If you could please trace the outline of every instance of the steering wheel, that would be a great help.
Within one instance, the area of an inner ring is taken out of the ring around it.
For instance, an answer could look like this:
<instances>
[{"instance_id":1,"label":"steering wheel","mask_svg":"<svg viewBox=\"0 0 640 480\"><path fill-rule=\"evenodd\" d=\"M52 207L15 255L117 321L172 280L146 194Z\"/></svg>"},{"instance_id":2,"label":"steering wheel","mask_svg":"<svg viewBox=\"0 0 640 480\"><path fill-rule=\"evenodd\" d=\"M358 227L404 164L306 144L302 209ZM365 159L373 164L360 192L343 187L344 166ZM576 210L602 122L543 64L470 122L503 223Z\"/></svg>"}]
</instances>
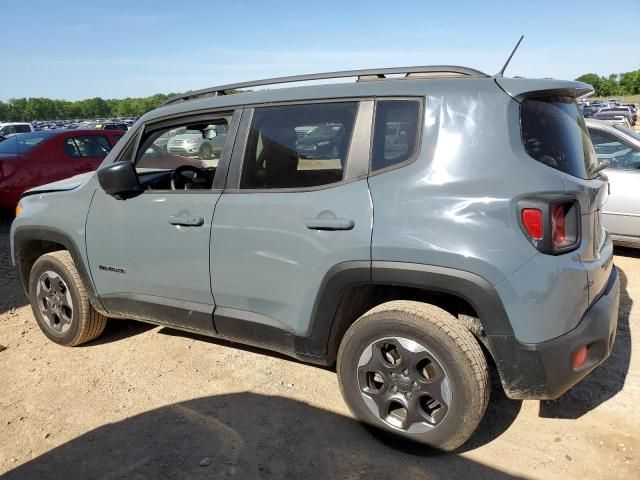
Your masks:
<instances>
[{"instance_id":1,"label":"steering wheel","mask_svg":"<svg viewBox=\"0 0 640 480\"><path fill-rule=\"evenodd\" d=\"M207 189L211 179L207 171L191 165L181 165L172 172L170 180L171 190Z\"/></svg>"}]
</instances>

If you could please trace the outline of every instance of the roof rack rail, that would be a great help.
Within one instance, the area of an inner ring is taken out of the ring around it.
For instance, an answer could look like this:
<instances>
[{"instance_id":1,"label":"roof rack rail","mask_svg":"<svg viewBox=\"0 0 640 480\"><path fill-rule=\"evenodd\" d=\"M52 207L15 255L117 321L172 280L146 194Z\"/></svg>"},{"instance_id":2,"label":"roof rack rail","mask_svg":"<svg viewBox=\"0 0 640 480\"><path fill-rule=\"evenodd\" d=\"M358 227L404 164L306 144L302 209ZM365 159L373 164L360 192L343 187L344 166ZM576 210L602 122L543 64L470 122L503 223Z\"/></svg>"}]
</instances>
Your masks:
<instances>
[{"instance_id":1,"label":"roof rack rail","mask_svg":"<svg viewBox=\"0 0 640 480\"><path fill-rule=\"evenodd\" d=\"M340 78L358 77L358 81L362 81L374 79L384 79L388 75L394 75L403 74L407 77L423 75L428 76L457 76L480 77L489 77L486 73L470 68L457 66L415 66L413 67L397 67L377 69L350 70L292 76L279 77L224 85L191 91L171 97L161 105L164 106L181 101L191 100L200 97L225 95L227 90L249 88L253 87L289 83Z\"/></svg>"}]
</instances>

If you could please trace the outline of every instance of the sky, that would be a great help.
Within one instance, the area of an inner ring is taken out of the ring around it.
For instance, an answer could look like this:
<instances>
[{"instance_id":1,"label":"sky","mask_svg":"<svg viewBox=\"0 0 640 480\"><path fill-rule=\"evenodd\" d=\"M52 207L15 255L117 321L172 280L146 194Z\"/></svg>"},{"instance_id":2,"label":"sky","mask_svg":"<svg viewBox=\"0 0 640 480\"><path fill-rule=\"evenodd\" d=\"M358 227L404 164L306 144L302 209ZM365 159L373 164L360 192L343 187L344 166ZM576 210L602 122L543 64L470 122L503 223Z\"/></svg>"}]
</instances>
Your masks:
<instances>
[{"instance_id":1,"label":"sky","mask_svg":"<svg viewBox=\"0 0 640 480\"><path fill-rule=\"evenodd\" d=\"M570 79L589 72L602 75L640 69L640 0L593 1L555 0L459 0L451 2L423 0L368 1L330 0L265 1L135 0L84 1L72 0L0 0L0 100L23 97L44 97L73 100L92 97L119 98L185 91L233 82L278 76L360 68L442 64L468 66L493 74L499 70L521 34L526 36L505 75ZM611 13L602 10L608 4L616 4Z\"/></svg>"}]
</instances>

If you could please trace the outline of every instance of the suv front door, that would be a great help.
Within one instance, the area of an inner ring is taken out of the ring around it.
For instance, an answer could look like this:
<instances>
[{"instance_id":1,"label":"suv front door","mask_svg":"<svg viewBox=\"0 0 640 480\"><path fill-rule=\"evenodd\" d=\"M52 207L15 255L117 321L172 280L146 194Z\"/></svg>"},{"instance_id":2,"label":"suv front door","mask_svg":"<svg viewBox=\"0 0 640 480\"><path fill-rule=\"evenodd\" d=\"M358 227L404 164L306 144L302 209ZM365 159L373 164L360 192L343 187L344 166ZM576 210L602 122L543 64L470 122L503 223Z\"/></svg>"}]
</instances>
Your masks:
<instances>
[{"instance_id":1,"label":"suv front door","mask_svg":"<svg viewBox=\"0 0 640 480\"><path fill-rule=\"evenodd\" d=\"M216 299L215 322L217 331L223 336L281 346L298 335L309 335L309 323L318 293L325 278L331 269L346 262L362 262L365 277L369 275L371 234L373 215L367 180L373 102L367 100L263 107L244 111L241 130L243 139L232 160L227 186L217 206L213 224L211 261L212 287ZM323 155L302 153L303 127L324 125L329 123L338 125L346 131L342 141Z\"/></svg>"},{"instance_id":2,"label":"suv front door","mask_svg":"<svg viewBox=\"0 0 640 480\"><path fill-rule=\"evenodd\" d=\"M109 196L100 188L96 191L87 220L87 249L91 272L100 299L111 315L155 321L196 331L211 332L213 328L212 315L215 304L210 286L209 257L211 226L215 208L221 193L225 175L216 165L229 159L240 113L215 114L192 117L144 126L141 135L126 146L118 160L134 160L144 191L136 197L122 200ZM230 132L219 160L206 159L170 154L153 143L160 136L185 127L203 132L212 124L230 125Z\"/></svg>"}]
</instances>

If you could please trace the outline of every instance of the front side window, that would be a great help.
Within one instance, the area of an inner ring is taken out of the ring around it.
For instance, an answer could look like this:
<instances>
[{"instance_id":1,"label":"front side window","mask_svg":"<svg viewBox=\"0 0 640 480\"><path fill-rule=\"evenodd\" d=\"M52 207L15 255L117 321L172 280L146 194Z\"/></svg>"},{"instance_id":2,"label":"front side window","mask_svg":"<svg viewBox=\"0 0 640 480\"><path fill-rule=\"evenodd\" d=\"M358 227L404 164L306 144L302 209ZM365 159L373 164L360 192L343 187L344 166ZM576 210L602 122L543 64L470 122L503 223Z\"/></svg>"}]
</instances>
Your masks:
<instances>
[{"instance_id":1,"label":"front side window","mask_svg":"<svg viewBox=\"0 0 640 480\"><path fill-rule=\"evenodd\" d=\"M112 147L105 136L101 135L85 135L67 138L63 143L63 149L66 154L71 157L91 157L104 158L110 151Z\"/></svg>"},{"instance_id":2,"label":"front side window","mask_svg":"<svg viewBox=\"0 0 640 480\"><path fill-rule=\"evenodd\" d=\"M172 170L182 166L190 166L198 168L216 168L222 151L225 145L229 118L219 118L197 123L174 126L152 132L142 143L137 156L136 168L140 171L140 169Z\"/></svg>"},{"instance_id":3,"label":"front side window","mask_svg":"<svg viewBox=\"0 0 640 480\"><path fill-rule=\"evenodd\" d=\"M254 113L250 129L244 158L240 188L249 189L306 188L331 184L343 180L345 167L358 108L358 102L341 102L282 106L257 108Z\"/></svg>"},{"instance_id":4,"label":"front side window","mask_svg":"<svg viewBox=\"0 0 640 480\"><path fill-rule=\"evenodd\" d=\"M548 166L573 176L585 179L591 178L593 170L597 164L586 126L573 98L565 97L538 97L525 99L520 105L521 127L521 136L524 147L528 155L534 159Z\"/></svg>"},{"instance_id":5,"label":"front side window","mask_svg":"<svg viewBox=\"0 0 640 480\"><path fill-rule=\"evenodd\" d=\"M595 152L599 161L609 161L609 169L622 170L636 170L640 169L640 148L627 143L621 139L607 132L590 128L589 131Z\"/></svg>"},{"instance_id":6,"label":"front side window","mask_svg":"<svg viewBox=\"0 0 640 480\"><path fill-rule=\"evenodd\" d=\"M130 142L119 156L119 160L128 160L134 162L141 184L145 190L209 190L213 187L219 160L226 146L228 126L233 116L229 115L216 116L209 119L157 127L143 133L134 155L135 140Z\"/></svg>"},{"instance_id":7,"label":"front side window","mask_svg":"<svg viewBox=\"0 0 640 480\"><path fill-rule=\"evenodd\" d=\"M409 160L416 152L419 135L419 119L420 103L415 100L379 100L376 105L371 166L372 171L383 169Z\"/></svg>"}]
</instances>

